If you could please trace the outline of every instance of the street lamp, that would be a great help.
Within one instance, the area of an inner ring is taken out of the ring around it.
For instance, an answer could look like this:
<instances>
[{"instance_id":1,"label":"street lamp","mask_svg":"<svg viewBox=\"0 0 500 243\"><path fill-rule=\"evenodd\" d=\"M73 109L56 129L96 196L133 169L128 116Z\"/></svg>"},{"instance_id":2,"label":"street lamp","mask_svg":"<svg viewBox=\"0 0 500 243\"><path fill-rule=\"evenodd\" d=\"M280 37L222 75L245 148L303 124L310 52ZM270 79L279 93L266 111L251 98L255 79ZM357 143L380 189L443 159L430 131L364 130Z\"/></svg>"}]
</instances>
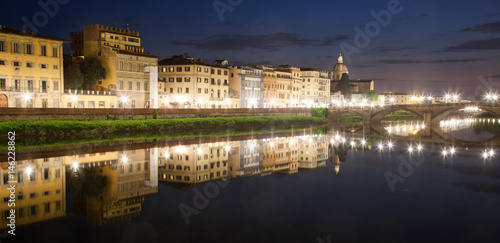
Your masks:
<instances>
[{"instance_id":1,"label":"street lamp","mask_svg":"<svg viewBox=\"0 0 500 243\"><path fill-rule=\"evenodd\" d=\"M28 92L26 92L25 94L24 92L23 99L24 100L26 101L26 108L29 108L29 104L32 98L32 94Z\"/></svg>"},{"instance_id":2,"label":"street lamp","mask_svg":"<svg viewBox=\"0 0 500 243\"><path fill-rule=\"evenodd\" d=\"M120 98L120 102L122 103L124 110L127 102L128 104L128 97L124 96L122 96Z\"/></svg>"},{"instance_id":3,"label":"street lamp","mask_svg":"<svg viewBox=\"0 0 500 243\"><path fill-rule=\"evenodd\" d=\"M74 108L76 108L76 103L78 99L78 97L74 94L72 95L70 96L72 97L70 97L73 103Z\"/></svg>"}]
</instances>

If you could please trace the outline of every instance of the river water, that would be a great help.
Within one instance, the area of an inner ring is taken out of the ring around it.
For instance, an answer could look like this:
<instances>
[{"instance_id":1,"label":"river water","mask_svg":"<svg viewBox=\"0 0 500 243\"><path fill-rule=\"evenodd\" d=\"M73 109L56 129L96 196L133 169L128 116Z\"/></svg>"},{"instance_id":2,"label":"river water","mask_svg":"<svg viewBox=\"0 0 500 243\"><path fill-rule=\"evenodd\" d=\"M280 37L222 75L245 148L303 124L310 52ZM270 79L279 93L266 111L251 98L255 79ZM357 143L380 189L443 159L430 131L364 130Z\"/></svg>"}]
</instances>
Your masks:
<instances>
[{"instance_id":1,"label":"river water","mask_svg":"<svg viewBox=\"0 0 500 243\"><path fill-rule=\"evenodd\" d=\"M310 129L272 134L147 142L136 141L115 146L70 146L58 152L47 148L24 155L21 147L16 171L22 178L17 182L16 219L16 235L7 237L14 242L497 242L500 237L498 226L500 219L500 154L495 155L494 130L463 125L442 124L441 128L454 137L471 143L460 143L462 147L454 147L453 143L421 139L417 126L407 127L391 128L409 131L385 136L357 136L349 130L326 129L326 134ZM9 197L4 178L2 198ZM3 213L9 208L3 199L1 207ZM5 212L2 227L6 233ZM2 176L7 173L2 165Z\"/></svg>"}]
</instances>

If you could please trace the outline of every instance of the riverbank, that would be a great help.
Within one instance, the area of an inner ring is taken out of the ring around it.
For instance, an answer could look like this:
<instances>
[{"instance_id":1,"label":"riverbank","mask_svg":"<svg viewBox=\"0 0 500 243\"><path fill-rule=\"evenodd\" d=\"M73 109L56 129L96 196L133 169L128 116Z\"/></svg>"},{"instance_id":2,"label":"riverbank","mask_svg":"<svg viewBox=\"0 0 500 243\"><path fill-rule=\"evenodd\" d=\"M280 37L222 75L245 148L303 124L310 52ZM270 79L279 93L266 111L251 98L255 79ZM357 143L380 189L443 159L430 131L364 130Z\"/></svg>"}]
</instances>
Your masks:
<instances>
[{"instance_id":1,"label":"riverbank","mask_svg":"<svg viewBox=\"0 0 500 243\"><path fill-rule=\"evenodd\" d=\"M281 116L279 117L234 117L212 118L194 118L172 119L144 120L126 120L104 121L18 121L0 122L0 133L6 134L12 131L16 133L16 137L32 138L49 140L53 139L60 140L70 139L74 140L79 139L94 139L111 138L126 135L126 136L147 135L201 133L208 131L212 132L223 131L236 131L270 129L285 129L297 127L300 128L323 125L327 124L327 119L315 117L289 117Z\"/></svg>"}]
</instances>

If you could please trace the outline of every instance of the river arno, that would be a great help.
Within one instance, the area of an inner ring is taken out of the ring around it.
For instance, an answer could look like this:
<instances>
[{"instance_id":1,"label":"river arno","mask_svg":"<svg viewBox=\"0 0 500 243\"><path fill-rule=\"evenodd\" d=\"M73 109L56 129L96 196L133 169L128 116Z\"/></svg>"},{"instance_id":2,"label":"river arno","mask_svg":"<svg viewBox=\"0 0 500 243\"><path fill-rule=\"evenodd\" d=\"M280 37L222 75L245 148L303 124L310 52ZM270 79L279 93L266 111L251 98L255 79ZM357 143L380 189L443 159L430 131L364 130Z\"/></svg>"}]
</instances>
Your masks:
<instances>
[{"instance_id":1,"label":"river arno","mask_svg":"<svg viewBox=\"0 0 500 243\"><path fill-rule=\"evenodd\" d=\"M18 162L17 169L23 179L17 184L22 196L18 196L16 236L8 236L16 242L277 242L496 242L500 235L497 229L500 221L500 165L498 155L483 157L484 152L495 151L495 146L477 146L473 140L469 146L454 147L453 142L442 144L421 142L419 132L386 136L354 136L352 132L331 130L326 134L321 135L307 129L287 134L272 134L241 138L222 137L207 139L184 140L167 144L133 145L55 156L41 154ZM472 129L456 129L448 132L456 137L470 137ZM2 203L2 212L8 204Z\"/></svg>"}]
</instances>

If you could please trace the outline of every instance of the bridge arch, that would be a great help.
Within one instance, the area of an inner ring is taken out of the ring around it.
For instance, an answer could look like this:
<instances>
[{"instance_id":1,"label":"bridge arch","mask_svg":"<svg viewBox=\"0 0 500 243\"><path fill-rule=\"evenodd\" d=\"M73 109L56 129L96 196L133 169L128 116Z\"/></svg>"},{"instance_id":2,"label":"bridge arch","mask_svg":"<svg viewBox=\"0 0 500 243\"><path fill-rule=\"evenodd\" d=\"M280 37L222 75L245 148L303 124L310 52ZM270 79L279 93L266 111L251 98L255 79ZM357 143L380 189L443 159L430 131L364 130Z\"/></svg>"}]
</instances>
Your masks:
<instances>
[{"instance_id":1,"label":"bridge arch","mask_svg":"<svg viewBox=\"0 0 500 243\"><path fill-rule=\"evenodd\" d=\"M458 111L467 107L472 106L470 105L461 105L459 106L454 106L449 108L442 111L437 114L433 114L432 122L437 124L446 117L453 113L458 112ZM499 107L487 106L482 105L484 106L479 105L478 108L484 111L490 112L492 114L498 117L500 117L500 111Z\"/></svg>"},{"instance_id":2,"label":"bridge arch","mask_svg":"<svg viewBox=\"0 0 500 243\"><path fill-rule=\"evenodd\" d=\"M390 106L373 113L372 113L371 117L371 121L374 122L380 122L388 115L396 111L407 111L412 113L419 117L421 119L423 119L423 114L417 110L411 109L411 107L405 106Z\"/></svg>"}]
</instances>

